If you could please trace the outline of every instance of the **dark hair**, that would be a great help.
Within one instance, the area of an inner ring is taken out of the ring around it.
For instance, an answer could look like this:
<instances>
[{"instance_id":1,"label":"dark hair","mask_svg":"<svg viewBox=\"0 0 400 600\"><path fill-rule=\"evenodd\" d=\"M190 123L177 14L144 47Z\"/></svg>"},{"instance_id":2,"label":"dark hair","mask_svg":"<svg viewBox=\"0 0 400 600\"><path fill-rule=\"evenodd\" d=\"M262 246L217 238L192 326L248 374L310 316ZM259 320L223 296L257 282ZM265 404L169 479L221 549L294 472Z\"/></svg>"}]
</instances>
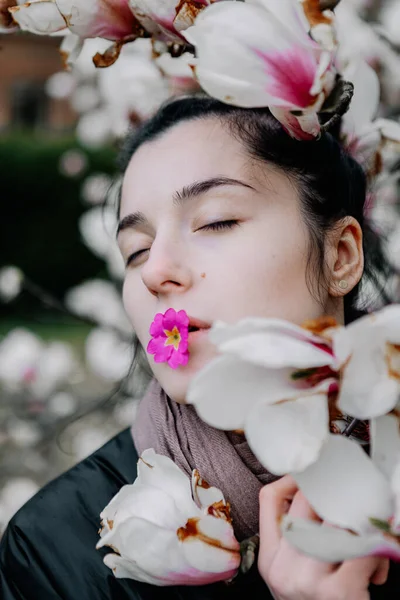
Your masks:
<instances>
[{"instance_id":1,"label":"dark hair","mask_svg":"<svg viewBox=\"0 0 400 600\"><path fill-rule=\"evenodd\" d=\"M175 99L164 104L152 118L127 136L118 160L121 171L125 171L133 154L144 143L155 139L174 125L184 121L214 118L229 129L230 133L243 144L251 157L275 166L287 175L295 184L300 197L302 214L310 234L310 250L308 264L308 283L311 287L316 278L311 276L318 272L318 286L326 285L325 272L324 242L326 235L342 217L351 216L358 221L363 231L364 275L374 283L384 301L388 301L382 283L391 271L384 258L379 238L365 220L364 210L367 194L367 181L363 169L344 149L332 133L323 133L318 141L298 141L289 136L267 108L242 108L226 104L204 95L197 95ZM361 286L359 282L344 298L345 322L350 322L361 314L356 306Z\"/></svg>"}]
</instances>

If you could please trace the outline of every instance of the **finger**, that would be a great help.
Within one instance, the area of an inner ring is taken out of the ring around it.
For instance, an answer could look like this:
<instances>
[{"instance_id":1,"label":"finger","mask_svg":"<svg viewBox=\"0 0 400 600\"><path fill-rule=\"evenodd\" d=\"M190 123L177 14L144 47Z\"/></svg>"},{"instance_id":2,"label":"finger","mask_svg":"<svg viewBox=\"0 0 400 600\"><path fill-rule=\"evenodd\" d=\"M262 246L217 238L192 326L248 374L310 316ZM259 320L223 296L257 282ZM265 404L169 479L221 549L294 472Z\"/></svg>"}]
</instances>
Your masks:
<instances>
[{"instance_id":1,"label":"finger","mask_svg":"<svg viewBox=\"0 0 400 600\"><path fill-rule=\"evenodd\" d=\"M282 537L280 529L280 522L283 514L287 513L293 498L298 488L296 483L292 477L288 475L275 482L267 485L263 487L260 493L260 521L259 525L260 533L260 555L262 558L264 566L268 567L271 563L279 545Z\"/></svg>"},{"instance_id":2,"label":"finger","mask_svg":"<svg viewBox=\"0 0 400 600\"><path fill-rule=\"evenodd\" d=\"M371 577L370 582L376 585L380 585L384 584L387 580L388 575L390 566L390 561L386 558L382 558L375 572Z\"/></svg>"},{"instance_id":3,"label":"finger","mask_svg":"<svg viewBox=\"0 0 400 600\"><path fill-rule=\"evenodd\" d=\"M319 522L322 522L321 518L317 514L313 509L306 498L303 493L299 490L295 495L291 504L290 508L288 512L292 517L302 518L312 520Z\"/></svg>"},{"instance_id":4,"label":"finger","mask_svg":"<svg viewBox=\"0 0 400 600\"><path fill-rule=\"evenodd\" d=\"M289 561L293 564L296 562L299 566L298 568L302 570L302 579L310 581L317 581L324 575L332 573L338 565L322 561L303 553L292 546L287 540L283 540L282 545L286 548L285 551ZM317 514L312 507L303 493L299 490L294 497L288 513L293 517L316 521L322 524L322 520Z\"/></svg>"},{"instance_id":5,"label":"finger","mask_svg":"<svg viewBox=\"0 0 400 600\"><path fill-rule=\"evenodd\" d=\"M367 586L375 575L377 572L378 579L383 578L384 572L382 564L384 564L384 558L373 556L367 556L345 561L338 569L335 575L340 580L349 580L358 581L361 586Z\"/></svg>"}]
</instances>

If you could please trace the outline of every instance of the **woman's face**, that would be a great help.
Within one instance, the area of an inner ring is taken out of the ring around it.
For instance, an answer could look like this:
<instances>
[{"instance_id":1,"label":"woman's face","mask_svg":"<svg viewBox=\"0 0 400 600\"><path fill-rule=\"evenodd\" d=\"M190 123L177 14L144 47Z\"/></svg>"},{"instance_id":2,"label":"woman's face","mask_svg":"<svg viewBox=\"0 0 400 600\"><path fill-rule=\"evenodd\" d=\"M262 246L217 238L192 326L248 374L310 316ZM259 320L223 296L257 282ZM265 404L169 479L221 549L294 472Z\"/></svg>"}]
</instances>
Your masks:
<instances>
[{"instance_id":1,"label":"woman's face","mask_svg":"<svg viewBox=\"0 0 400 600\"><path fill-rule=\"evenodd\" d=\"M324 297L320 305L312 296L306 282L309 235L300 213L300 204L295 187L283 173L251 159L242 146L216 121L211 119L179 123L154 141L143 144L131 159L123 181L118 242L124 259L127 264L123 293L125 309L142 346L146 348L150 339L149 328L156 314L165 312L168 308L183 309L192 317L210 324L217 319L231 324L247 316L284 318L298 324L324 314ZM177 402L184 402L188 385L193 375L218 353L207 337L207 333L189 338L190 359L187 365L173 370L165 363L155 363L152 355L147 355L153 373L167 394ZM207 228L211 223L229 221L217 229ZM130 255L139 251L143 252L128 263ZM133 219L130 215L140 212L139 218Z\"/></svg>"}]
</instances>

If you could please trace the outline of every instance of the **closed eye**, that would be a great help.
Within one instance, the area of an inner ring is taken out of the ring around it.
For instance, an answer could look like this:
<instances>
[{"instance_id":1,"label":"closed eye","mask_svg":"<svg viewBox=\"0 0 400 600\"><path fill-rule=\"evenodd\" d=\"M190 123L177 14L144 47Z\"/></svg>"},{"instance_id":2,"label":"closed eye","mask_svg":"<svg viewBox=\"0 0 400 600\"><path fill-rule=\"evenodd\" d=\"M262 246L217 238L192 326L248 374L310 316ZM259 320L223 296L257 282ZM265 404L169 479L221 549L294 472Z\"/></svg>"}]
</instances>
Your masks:
<instances>
[{"instance_id":1,"label":"closed eye","mask_svg":"<svg viewBox=\"0 0 400 600\"><path fill-rule=\"evenodd\" d=\"M236 226L240 224L238 220L230 219L231 220L220 221L211 223L202 227L197 231L204 230L210 230L214 231L226 229L231 229ZM137 251L129 256L126 262L126 266L133 262L143 253L148 251L150 249L143 249L138 251Z\"/></svg>"},{"instance_id":2,"label":"closed eye","mask_svg":"<svg viewBox=\"0 0 400 600\"><path fill-rule=\"evenodd\" d=\"M128 257L125 264L126 267L131 263L137 259L141 254L149 250L150 249L143 249L136 252L135 252Z\"/></svg>"},{"instance_id":3,"label":"closed eye","mask_svg":"<svg viewBox=\"0 0 400 600\"><path fill-rule=\"evenodd\" d=\"M204 226L199 229L200 230L215 230L230 229L237 225L239 225L239 221L234 219L230 219L232 220L228 220L211 223Z\"/></svg>"}]
</instances>

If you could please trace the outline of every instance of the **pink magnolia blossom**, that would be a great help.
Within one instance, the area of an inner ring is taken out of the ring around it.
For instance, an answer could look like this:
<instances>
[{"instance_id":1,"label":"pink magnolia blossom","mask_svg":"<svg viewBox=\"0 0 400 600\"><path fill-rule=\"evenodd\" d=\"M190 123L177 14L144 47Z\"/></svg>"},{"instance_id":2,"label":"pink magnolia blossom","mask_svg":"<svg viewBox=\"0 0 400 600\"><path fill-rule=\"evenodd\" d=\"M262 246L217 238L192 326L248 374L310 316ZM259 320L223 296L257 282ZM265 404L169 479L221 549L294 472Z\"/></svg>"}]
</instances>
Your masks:
<instances>
[{"instance_id":1,"label":"pink magnolia blossom","mask_svg":"<svg viewBox=\"0 0 400 600\"><path fill-rule=\"evenodd\" d=\"M147 347L147 352L154 355L155 362L167 362L170 367L174 369L187 364L189 358L188 343L188 336L189 318L185 311L181 310L177 312L171 307L164 314L160 313L156 314L149 331L152 337Z\"/></svg>"},{"instance_id":2,"label":"pink magnolia blossom","mask_svg":"<svg viewBox=\"0 0 400 600\"><path fill-rule=\"evenodd\" d=\"M183 32L184 37L196 48L195 72L200 84L210 95L230 104L246 107L258 107L267 106L288 132L295 138L304 140L316 138L320 132L318 112L335 85L333 17L328 18L321 13L320 18L325 23L310 23L306 16L309 2L304 2L304 8L298 0L249 0L245 2L221 2L205 8L196 19L194 26ZM319 42L312 38L313 31L317 38Z\"/></svg>"}]
</instances>

